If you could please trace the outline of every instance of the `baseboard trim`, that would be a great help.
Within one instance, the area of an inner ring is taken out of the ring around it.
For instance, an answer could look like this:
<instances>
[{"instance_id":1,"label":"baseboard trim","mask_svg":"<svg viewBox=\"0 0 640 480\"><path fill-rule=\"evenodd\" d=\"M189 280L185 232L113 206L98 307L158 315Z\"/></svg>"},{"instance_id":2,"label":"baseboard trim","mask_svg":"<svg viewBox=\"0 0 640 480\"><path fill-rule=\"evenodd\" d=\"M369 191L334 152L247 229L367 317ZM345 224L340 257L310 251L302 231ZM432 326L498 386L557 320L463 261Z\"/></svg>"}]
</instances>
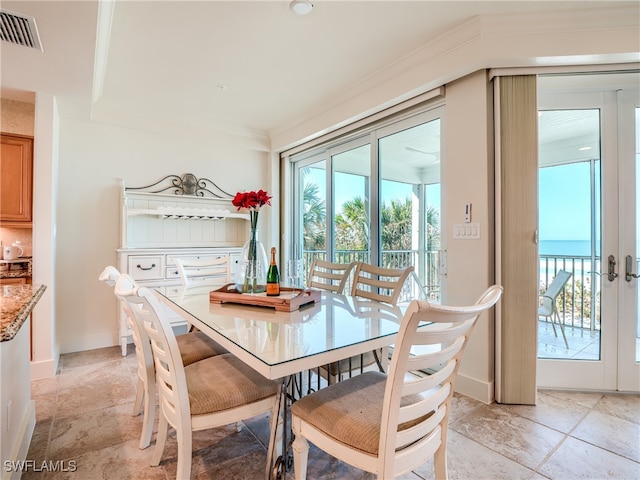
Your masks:
<instances>
[{"instance_id":1,"label":"baseboard trim","mask_svg":"<svg viewBox=\"0 0 640 480\"><path fill-rule=\"evenodd\" d=\"M42 361L34 362L32 361L30 365L30 374L31 380L36 380L44 378L50 378L55 376L57 371L57 359L50 359Z\"/></svg>"},{"instance_id":2,"label":"baseboard trim","mask_svg":"<svg viewBox=\"0 0 640 480\"><path fill-rule=\"evenodd\" d=\"M458 373L455 384L455 392L473 398L486 404L490 404L494 402L495 398L494 393L494 382L485 382L462 375Z\"/></svg>"}]
</instances>

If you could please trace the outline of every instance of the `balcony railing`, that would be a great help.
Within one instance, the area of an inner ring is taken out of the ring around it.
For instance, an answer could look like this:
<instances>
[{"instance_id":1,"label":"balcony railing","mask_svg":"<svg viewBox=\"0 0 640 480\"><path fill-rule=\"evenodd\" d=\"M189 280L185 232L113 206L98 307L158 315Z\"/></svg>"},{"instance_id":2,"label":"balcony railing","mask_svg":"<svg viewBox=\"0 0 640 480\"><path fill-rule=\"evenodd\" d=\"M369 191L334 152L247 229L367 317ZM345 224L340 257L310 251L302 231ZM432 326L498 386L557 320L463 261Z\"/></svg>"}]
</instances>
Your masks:
<instances>
[{"instance_id":1,"label":"balcony railing","mask_svg":"<svg viewBox=\"0 0 640 480\"><path fill-rule=\"evenodd\" d=\"M601 316L600 294L601 284L600 280L601 266L601 257L554 255L540 255L540 281L539 290L542 294L552 281L559 270L564 270L573 274L559 297L556 307L561 320L565 325L594 330L600 330Z\"/></svg>"},{"instance_id":2,"label":"balcony railing","mask_svg":"<svg viewBox=\"0 0 640 480\"><path fill-rule=\"evenodd\" d=\"M427 251L421 256L419 250L390 250L382 252L382 266L386 268L405 268L411 266L415 267L415 274L405 287L400 300L409 300L413 298L421 298L436 302L440 302L440 279L439 275L440 257L440 251ZM355 261L370 263L370 252L362 250L335 250L333 262L340 263L349 263ZM303 255L303 276L305 283L308 278L309 270L314 258L326 259L326 251L304 250Z\"/></svg>"},{"instance_id":3,"label":"balcony railing","mask_svg":"<svg viewBox=\"0 0 640 480\"><path fill-rule=\"evenodd\" d=\"M565 325L594 330L600 330L600 278L601 266L600 257L555 255L540 255L539 262L540 294L544 292L559 270L565 270L573 274L558 300L557 308L561 320ZM426 251L422 256L418 250L393 250L382 252L382 266L389 268L401 268L413 265L417 274L412 283L402 295L407 298L425 298L439 303L441 290L440 275L440 251ZM353 261L371 262L369 251L357 250L336 250L333 261L340 263L349 263ZM326 260L326 251L304 250L303 255L303 277L305 284L308 277L310 266L315 256Z\"/></svg>"}]
</instances>

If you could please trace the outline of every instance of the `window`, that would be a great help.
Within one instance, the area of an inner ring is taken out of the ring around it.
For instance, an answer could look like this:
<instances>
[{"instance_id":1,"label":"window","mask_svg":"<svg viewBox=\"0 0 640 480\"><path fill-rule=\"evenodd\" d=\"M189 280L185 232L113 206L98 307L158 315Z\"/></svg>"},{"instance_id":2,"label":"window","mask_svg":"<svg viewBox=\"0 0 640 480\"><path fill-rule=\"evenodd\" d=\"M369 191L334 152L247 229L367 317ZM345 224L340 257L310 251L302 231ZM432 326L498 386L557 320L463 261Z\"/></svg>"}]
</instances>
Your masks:
<instances>
[{"instance_id":1,"label":"window","mask_svg":"<svg viewBox=\"0 0 640 480\"><path fill-rule=\"evenodd\" d=\"M293 193L292 243L290 256L300 252L303 260L303 279L307 279L308 269L315 256L341 263L363 261L386 267L399 268L414 266L416 274L412 288L420 288L420 292L407 292L421 297L423 287L431 300L438 300L440 288L439 270L440 240L440 182L442 107L433 109L377 126L348 138L339 138L320 147L290 157Z\"/></svg>"}]
</instances>

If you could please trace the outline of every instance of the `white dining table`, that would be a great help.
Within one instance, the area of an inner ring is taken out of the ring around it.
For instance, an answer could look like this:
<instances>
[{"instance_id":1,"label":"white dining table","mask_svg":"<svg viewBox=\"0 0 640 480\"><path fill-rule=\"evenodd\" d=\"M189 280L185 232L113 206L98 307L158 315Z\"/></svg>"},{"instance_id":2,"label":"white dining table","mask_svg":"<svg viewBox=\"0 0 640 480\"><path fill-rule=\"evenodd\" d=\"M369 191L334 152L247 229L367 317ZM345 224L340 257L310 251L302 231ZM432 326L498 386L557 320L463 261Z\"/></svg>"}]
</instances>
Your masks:
<instances>
[{"instance_id":1,"label":"white dining table","mask_svg":"<svg viewBox=\"0 0 640 480\"><path fill-rule=\"evenodd\" d=\"M306 305L293 312L281 312L269 307L255 306L233 303L213 303L208 296L213 287L165 287L155 290L161 301L231 353L265 377L274 380L281 380L281 398L285 398L283 406L286 433L287 386L296 374L394 344L406 307L394 307L384 304L329 292L321 292L320 301ZM270 441L270 464L267 468L266 478L281 477L273 471L282 467L282 459L273 459L274 448ZM289 449L284 434L283 451Z\"/></svg>"}]
</instances>

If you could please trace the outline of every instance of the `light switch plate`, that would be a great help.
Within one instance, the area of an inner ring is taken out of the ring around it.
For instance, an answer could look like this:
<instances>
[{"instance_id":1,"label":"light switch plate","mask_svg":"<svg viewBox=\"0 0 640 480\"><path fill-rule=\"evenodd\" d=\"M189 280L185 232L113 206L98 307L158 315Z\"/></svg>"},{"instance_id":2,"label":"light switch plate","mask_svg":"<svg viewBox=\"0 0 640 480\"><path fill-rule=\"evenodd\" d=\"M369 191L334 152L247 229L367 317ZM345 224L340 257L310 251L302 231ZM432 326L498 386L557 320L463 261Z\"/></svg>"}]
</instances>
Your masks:
<instances>
[{"instance_id":1,"label":"light switch plate","mask_svg":"<svg viewBox=\"0 0 640 480\"><path fill-rule=\"evenodd\" d=\"M480 223L465 223L463 224L454 224L453 229L453 238L456 239L473 240L480 239Z\"/></svg>"}]
</instances>

